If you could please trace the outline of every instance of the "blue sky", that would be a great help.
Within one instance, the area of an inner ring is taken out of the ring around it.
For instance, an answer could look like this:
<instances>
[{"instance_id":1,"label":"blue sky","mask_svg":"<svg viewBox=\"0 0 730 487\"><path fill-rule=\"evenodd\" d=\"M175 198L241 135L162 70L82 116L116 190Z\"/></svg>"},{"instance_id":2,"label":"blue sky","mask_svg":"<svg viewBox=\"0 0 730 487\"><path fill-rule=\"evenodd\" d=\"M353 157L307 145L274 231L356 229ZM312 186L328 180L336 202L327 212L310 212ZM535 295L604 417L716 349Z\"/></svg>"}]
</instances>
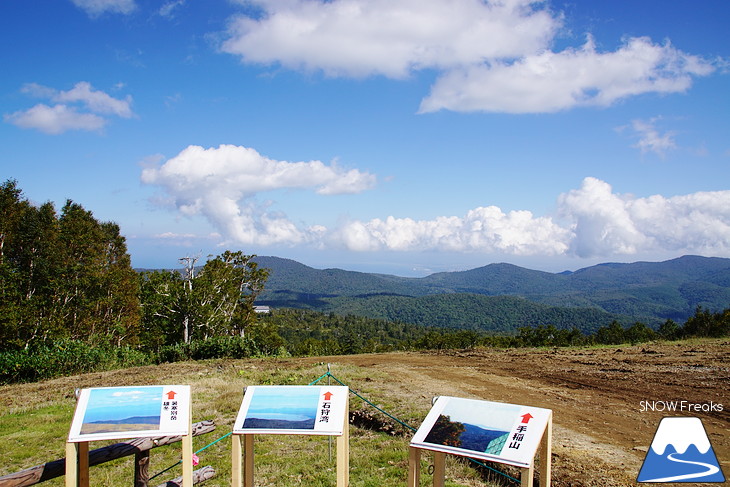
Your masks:
<instances>
[{"instance_id":1,"label":"blue sky","mask_svg":"<svg viewBox=\"0 0 730 487\"><path fill-rule=\"evenodd\" d=\"M129 418L136 416L160 416L163 387L148 386L143 388L108 388L90 389L89 400L85 413L84 422L88 423L105 420L109 421Z\"/></svg>"},{"instance_id":2,"label":"blue sky","mask_svg":"<svg viewBox=\"0 0 730 487\"><path fill-rule=\"evenodd\" d=\"M415 276L505 262L553 272L611 261L663 260L687 254L730 257L730 42L728 2L633 1L423 0L37 0L6 0L0 7L0 142L0 180L16 179L26 198L39 204L50 199L59 210L67 198L81 204L101 220L118 222L136 267L172 267L184 256L217 254L227 249L296 259L308 265Z\"/></svg>"}]
</instances>

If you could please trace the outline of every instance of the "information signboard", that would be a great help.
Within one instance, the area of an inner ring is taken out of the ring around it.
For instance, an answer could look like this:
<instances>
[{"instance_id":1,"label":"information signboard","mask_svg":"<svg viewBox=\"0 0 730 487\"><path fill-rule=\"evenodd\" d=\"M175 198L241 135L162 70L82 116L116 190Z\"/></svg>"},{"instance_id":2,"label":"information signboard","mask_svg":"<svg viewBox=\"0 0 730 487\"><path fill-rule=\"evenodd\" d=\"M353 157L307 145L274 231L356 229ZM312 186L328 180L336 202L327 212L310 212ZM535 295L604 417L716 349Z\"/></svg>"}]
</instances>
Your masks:
<instances>
[{"instance_id":1,"label":"information signboard","mask_svg":"<svg viewBox=\"0 0 730 487\"><path fill-rule=\"evenodd\" d=\"M293 434L342 436L347 412L348 387L344 386L248 386L245 391L243 401L233 428L233 434Z\"/></svg>"},{"instance_id":2,"label":"information signboard","mask_svg":"<svg viewBox=\"0 0 730 487\"><path fill-rule=\"evenodd\" d=\"M435 402L431 410L411 441L411 447L419 448L507 464L523 468L531 467L544 433L552 416L552 410L496 402L441 396Z\"/></svg>"},{"instance_id":3,"label":"information signboard","mask_svg":"<svg viewBox=\"0 0 730 487\"><path fill-rule=\"evenodd\" d=\"M190 385L159 385L157 386L134 386L95 388L81 390L68 438L68 442L86 442L100 440L164 436L187 435L190 427Z\"/></svg>"}]
</instances>

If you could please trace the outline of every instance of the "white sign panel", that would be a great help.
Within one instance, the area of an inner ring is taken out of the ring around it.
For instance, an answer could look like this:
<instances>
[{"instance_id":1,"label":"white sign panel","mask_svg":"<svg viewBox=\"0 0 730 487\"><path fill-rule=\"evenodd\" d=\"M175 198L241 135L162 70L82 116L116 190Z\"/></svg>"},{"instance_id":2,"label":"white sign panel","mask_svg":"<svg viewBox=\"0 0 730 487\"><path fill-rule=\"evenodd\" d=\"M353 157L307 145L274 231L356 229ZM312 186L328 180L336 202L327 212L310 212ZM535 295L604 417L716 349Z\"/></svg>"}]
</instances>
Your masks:
<instances>
[{"instance_id":1,"label":"white sign panel","mask_svg":"<svg viewBox=\"0 0 730 487\"><path fill-rule=\"evenodd\" d=\"M411 446L431 450L444 452L462 456L503 463L525 468L531 466L541 439L552 414L552 410L539 408L478 400L440 396L411 441Z\"/></svg>"},{"instance_id":2,"label":"white sign panel","mask_svg":"<svg viewBox=\"0 0 730 487\"><path fill-rule=\"evenodd\" d=\"M233 428L233 433L240 434L298 434L339 436L343 434L343 428L347 412L347 399L349 391L346 386L248 386L245 391L243 401Z\"/></svg>"},{"instance_id":3,"label":"white sign panel","mask_svg":"<svg viewBox=\"0 0 730 487\"><path fill-rule=\"evenodd\" d=\"M80 394L68 439L69 442L82 442L100 440L145 437L187 435L189 433L190 403L190 385L161 385L159 386L133 386L83 389Z\"/></svg>"}]
</instances>

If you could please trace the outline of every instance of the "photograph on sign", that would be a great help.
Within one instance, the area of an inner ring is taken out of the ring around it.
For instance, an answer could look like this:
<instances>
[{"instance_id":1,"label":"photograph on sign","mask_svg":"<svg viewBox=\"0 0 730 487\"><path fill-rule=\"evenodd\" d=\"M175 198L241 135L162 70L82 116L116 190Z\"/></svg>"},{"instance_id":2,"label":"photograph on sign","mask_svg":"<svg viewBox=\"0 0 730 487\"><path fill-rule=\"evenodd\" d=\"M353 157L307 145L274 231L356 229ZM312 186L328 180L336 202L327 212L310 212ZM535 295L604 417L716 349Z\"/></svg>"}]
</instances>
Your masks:
<instances>
[{"instance_id":1,"label":"photograph on sign","mask_svg":"<svg viewBox=\"0 0 730 487\"><path fill-rule=\"evenodd\" d=\"M234 428L234 433L249 434L297 434L338 435L342 434L346 411L348 388L341 386L251 386L246 388L242 404Z\"/></svg>"},{"instance_id":2,"label":"photograph on sign","mask_svg":"<svg viewBox=\"0 0 730 487\"><path fill-rule=\"evenodd\" d=\"M111 439L120 439L140 437L182 435L188 434L189 426L190 387L181 385L166 386L133 386L83 389L80 393L69 436L69 442L76 442Z\"/></svg>"},{"instance_id":3,"label":"photograph on sign","mask_svg":"<svg viewBox=\"0 0 730 487\"><path fill-rule=\"evenodd\" d=\"M494 402L441 396L437 400L421 426L412 439L411 446L524 467L531 465L541 438L551 414L551 410Z\"/></svg>"}]
</instances>

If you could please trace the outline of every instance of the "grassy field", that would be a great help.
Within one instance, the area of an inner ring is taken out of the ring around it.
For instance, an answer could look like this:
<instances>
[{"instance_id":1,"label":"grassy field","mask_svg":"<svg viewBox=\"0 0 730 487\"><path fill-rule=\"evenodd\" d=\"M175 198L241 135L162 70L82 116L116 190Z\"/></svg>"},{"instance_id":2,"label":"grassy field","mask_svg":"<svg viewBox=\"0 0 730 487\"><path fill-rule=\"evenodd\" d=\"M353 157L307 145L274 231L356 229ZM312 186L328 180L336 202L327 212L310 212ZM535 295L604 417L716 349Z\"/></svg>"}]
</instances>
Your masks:
<instances>
[{"instance_id":1,"label":"grassy field","mask_svg":"<svg viewBox=\"0 0 730 487\"><path fill-rule=\"evenodd\" d=\"M325 374L329 361L333 375L376 405L413 427L418 427L431 406L432 397L440 395L489 400L551 409L553 413L552 482L553 487L622 487L642 485L635 481L660 420L669 414L700 417L725 475L730 471L730 385L727 360L730 341L726 338L600 347L532 348L506 349L489 348L351 355L347 356L184 362L80 375L41 382L0 387L0 435L4 462L0 462L0 476L62 457L75 405L75 388L135 385L190 384L193 393L193 421L214 420L218 430L193 440L196 450L225 437L199 453L201 465L211 465L219 474L205 486L230 486L231 442L229 436L247 385L306 385ZM351 394L350 477L352 486L402 486L406 483L408 446L413 433ZM336 468L327 437L269 435L255 437L255 486L335 486ZM457 457L447 456L447 486L513 486L517 484L493 472L482 473ZM131 486L134 462L128 457L91 469L91 485ZM181 452L175 445L152 450L150 471L153 475L178 462ZM645 409L646 401L683 401L703 408L674 413ZM153 487L180 475L180 465L151 481ZM423 455L421 486L432 485L428 471L431 455ZM498 467L513 477L520 476L516 469ZM43 484L61 487L63 478Z\"/></svg>"},{"instance_id":2,"label":"grassy field","mask_svg":"<svg viewBox=\"0 0 730 487\"><path fill-rule=\"evenodd\" d=\"M75 388L175 383L191 384L193 397L193 421L213 419L218 427L215 432L194 439L194 450L199 450L230 432L247 385L309 384L326 372L326 364L304 365L292 360L226 360L170 364L75 376L38 383L4 386L0 391L4 406L0 415L0 436L3 440L4 461L0 466L0 476L63 457L65 442L75 405L74 392ZM334 486L336 481L335 444L325 437L309 436L261 436L255 438L255 478L257 486ZM404 485L407 473L408 445L412 433L353 396L350 401L350 411L366 410L375 421L376 428L350 427L350 478L352 486L374 487ZM387 385L391 379L387 374L354 366L333 366L332 374L386 411L416 427L428 410L429 402L418 404ZM200 465L212 465L218 475L204 484L209 487L230 485L231 442L228 436L199 453ZM134 471L132 456L91 468L91 485L127 486L132 484ZM449 486L476 486L491 485L473 468L454 458L448 458ZM155 474L176 463L181 456L178 444L152 450L150 474ZM179 465L151 481L149 485L158 485L181 474ZM431 478L427 471L431 455L425 455L422 463L423 485L429 485ZM381 421L388 424L397 434L377 431ZM62 478L44 482L44 486L63 486ZM113 442L93 442L89 448L97 448Z\"/></svg>"}]
</instances>

